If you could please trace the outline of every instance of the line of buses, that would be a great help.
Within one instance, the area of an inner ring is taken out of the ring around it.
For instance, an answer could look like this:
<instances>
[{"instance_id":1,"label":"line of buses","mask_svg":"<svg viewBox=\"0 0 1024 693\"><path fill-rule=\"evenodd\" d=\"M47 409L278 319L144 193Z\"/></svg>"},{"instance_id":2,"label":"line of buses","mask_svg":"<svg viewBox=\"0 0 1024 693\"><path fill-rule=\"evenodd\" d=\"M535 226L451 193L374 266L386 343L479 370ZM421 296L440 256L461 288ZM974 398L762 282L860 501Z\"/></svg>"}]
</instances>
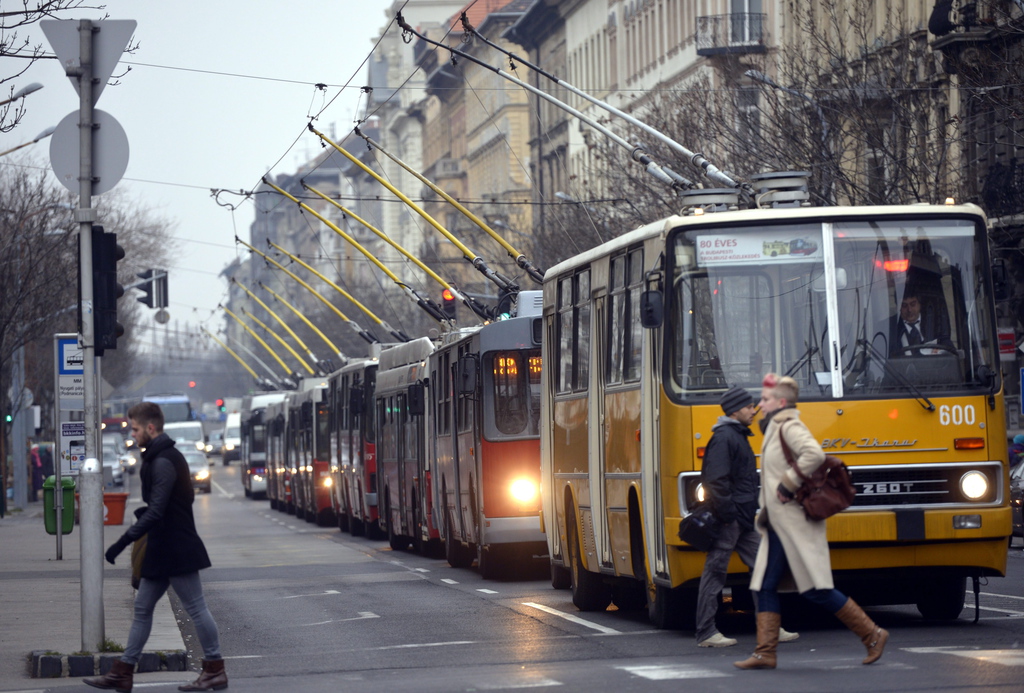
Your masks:
<instances>
[{"instance_id":1,"label":"line of buses","mask_svg":"<svg viewBox=\"0 0 1024 693\"><path fill-rule=\"evenodd\" d=\"M678 522L702 500L701 460L725 390L737 384L756 393L766 372L788 373L799 382L802 417L827 450L848 464L859 494L853 507L827 521L836 585L866 604L914 603L926 618L956 619L963 608L967 579L1004 575L1010 525L1006 432L986 218L976 206L811 207L771 203L772 190L764 189L757 209L742 209L698 189L683 214L648 224L548 269L542 292L522 292L515 318L383 349L378 358L355 360L297 392L254 395L244 405L243 477L247 493L267 496L273 508L328 526L445 558L454 567L476 564L484 577L499 577L526 556L548 555L553 587L570 589L580 610L645 609L658 628L690 624L705 555L678 539ZM948 340L912 346L902 344L896 325L902 298L912 293ZM733 586L746 584L747 569L734 557L729 569Z\"/></svg>"}]
</instances>

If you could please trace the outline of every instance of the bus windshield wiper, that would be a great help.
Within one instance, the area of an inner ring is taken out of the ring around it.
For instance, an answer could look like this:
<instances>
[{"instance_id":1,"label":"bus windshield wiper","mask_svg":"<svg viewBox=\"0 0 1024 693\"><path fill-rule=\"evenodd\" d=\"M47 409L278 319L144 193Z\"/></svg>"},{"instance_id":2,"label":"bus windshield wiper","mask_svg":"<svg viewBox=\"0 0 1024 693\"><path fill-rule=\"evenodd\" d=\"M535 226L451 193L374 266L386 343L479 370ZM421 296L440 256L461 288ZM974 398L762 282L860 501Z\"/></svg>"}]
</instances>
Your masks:
<instances>
[{"instance_id":1,"label":"bus windshield wiper","mask_svg":"<svg viewBox=\"0 0 1024 693\"><path fill-rule=\"evenodd\" d=\"M803 366L805 362L808 362L819 349L816 344L811 344L801 357L786 371L785 376L791 376Z\"/></svg>"},{"instance_id":2,"label":"bus windshield wiper","mask_svg":"<svg viewBox=\"0 0 1024 693\"><path fill-rule=\"evenodd\" d=\"M879 362L886 373L903 386L914 395L916 401L924 408L929 411L934 411L935 407L928 397L922 393L920 389L916 386L903 375L896 370L892 368L887 359L866 338L857 340L858 345L863 346L870 355Z\"/></svg>"}]
</instances>

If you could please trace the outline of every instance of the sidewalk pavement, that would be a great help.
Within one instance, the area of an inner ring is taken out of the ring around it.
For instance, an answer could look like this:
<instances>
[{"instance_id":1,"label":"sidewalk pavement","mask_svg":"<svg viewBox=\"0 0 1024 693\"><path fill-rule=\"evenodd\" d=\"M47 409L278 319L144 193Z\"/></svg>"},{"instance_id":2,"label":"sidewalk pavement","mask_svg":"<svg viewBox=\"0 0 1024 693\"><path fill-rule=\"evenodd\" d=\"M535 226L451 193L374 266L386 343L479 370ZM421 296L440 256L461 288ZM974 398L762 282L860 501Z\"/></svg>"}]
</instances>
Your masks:
<instances>
[{"instance_id":1,"label":"sidewalk pavement","mask_svg":"<svg viewBox=\"0 0 1024 693\"><path fill-rule=\"evenodd\" d=\"M43 502L30 503L24 511L9 512L0 521L0 690L37 689L57 682L29 678L28 657L34 650L68 655L82 650L81 623L80 528L76 525L72 533L62 537L62 560L56 560L56 536L45 533L43 517ZM124 646L133 616L134 591L130 584L130 551L125 551L113 566L104 560L104 582L103 593L106 639ZM145 648L146 652L178 652L186 649L167 595L156 606L152 632ZM142 503L136 492L128 499L123 526L104 526L104 547L109 546L128 528L134 509ZM138 485L137 477L132 477L128 484ZM176 678L182 678L182 672L175 672Z\"/></svg>"}]
</instances>

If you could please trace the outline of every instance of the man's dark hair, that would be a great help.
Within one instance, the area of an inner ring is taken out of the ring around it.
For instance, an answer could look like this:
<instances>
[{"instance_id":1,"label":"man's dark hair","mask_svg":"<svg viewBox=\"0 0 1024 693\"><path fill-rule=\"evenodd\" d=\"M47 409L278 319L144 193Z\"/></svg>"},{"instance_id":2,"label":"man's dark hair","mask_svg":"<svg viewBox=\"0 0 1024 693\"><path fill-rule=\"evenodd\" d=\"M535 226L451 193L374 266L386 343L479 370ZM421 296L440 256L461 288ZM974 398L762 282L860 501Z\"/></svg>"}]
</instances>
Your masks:
<instances>
[{"instance_id":1,"label":"man's dark hair","mask_svg":"<svg viewBox=\"0 0 1024 693\"><path fill-rule=\"evenodd\" d=\"M162 410L158 404L151 402L145 401L132 406L128 411L128 418L144 427L152 422L158 432L162 432L164 427L164 416Z\"/></svg>"}]
</instances>

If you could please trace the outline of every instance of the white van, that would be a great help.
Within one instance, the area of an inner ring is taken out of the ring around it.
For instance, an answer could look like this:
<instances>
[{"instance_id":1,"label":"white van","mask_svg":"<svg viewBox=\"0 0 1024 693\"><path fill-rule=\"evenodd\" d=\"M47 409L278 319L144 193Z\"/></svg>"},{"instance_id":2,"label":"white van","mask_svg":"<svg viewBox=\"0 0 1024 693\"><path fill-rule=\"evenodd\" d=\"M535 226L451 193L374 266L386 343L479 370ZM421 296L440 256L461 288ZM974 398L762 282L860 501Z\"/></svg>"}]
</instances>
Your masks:
<instances>
[{"instance_id":1,"label":"white van","mask_svg":"<svg viewBox=\"0 0 1024 693\"><path fill-rule=\"evenodd\" d=\"M223 464L228 465L231 460L240 460L241 446L240 413L236 411L228 414L226 420L221 451Z\"/></svg>"}]
</instances>

